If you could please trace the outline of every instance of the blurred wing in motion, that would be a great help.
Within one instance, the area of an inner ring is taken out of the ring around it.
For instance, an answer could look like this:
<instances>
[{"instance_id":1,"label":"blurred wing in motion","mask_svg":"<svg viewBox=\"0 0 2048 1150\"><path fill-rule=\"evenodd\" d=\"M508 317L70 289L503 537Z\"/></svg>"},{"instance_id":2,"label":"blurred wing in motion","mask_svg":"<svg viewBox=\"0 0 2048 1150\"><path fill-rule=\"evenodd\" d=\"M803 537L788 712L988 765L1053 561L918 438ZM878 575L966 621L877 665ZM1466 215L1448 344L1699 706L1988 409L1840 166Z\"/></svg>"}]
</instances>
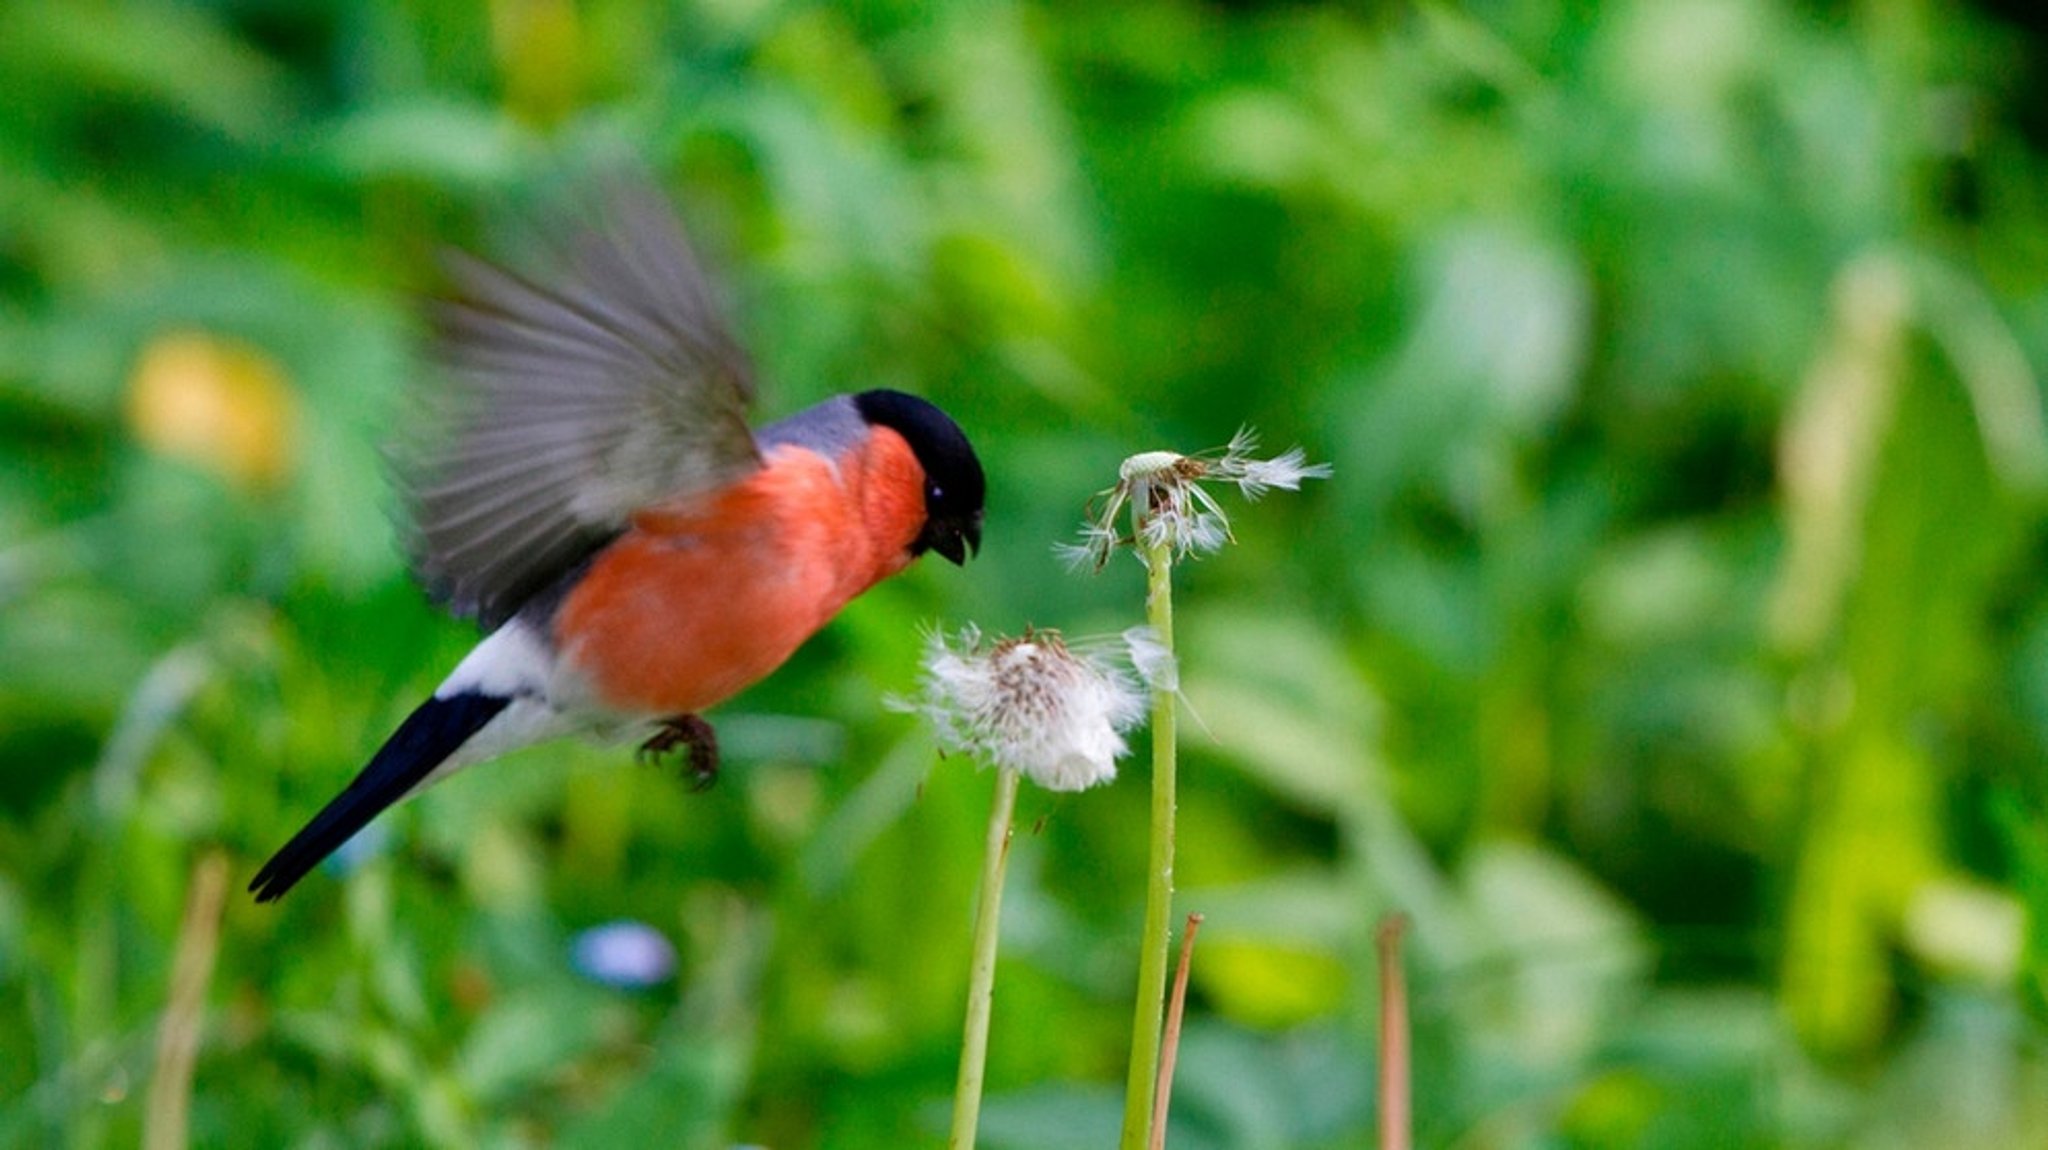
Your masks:
<instances>
[{"instance_id":1,"label":"blurred wing in motion","mask_svg":"<svg viewBox=\"0 0 2048 1150\"><path fill-rule=\"evenodd\" d=\"M635 509L714 488L744 476L761 462L746 419L754 391L747 357L720 317L710 284L661 194L642 176L615 176L592 198L586 213L559 221L560 233L542 237L554 257L544 275L534 278L470 257L456 257L456 295L439 309L437 354L448 385L397 457L411 523L411 549L417 577L453 610L494 629L528 599L622 530Z\"/></svg>"}]
</instances>

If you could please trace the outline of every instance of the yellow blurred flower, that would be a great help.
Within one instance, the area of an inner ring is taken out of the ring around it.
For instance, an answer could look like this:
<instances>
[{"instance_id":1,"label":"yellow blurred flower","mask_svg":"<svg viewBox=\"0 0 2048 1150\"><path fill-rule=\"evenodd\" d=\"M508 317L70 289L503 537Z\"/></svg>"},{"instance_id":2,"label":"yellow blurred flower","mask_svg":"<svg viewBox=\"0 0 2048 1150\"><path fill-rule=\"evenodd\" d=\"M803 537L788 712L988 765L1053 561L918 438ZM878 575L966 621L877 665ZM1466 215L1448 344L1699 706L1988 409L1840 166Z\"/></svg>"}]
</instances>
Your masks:
<instances>
[{"instance_id":1,"label":"yellow blurred flower","mask_svg":"<svg viewBox=\"0 0 2048 1150\"><path fill-rule=\"evenodd\" d=\"M149 341L137 358L127 397L127 421L136 439L152 451L208 469L241 487L271 487L283 481L293 464L297 413L295 399L281 366L273 358L245 343L200 331L168 332Z\"/></svg>"},{"instance_id":2,"label":"yellow blurred flower","mask_svg":"<svg viewBox=\"0 0 2048 1150\"><path fill-rule=\"evenodd\" d=\"M1213 941L1205 933L1192 972L1219 1014L1254 1026L1276 1028L1299 1026L1337 1010L1346 997L1349 976L1345 966L1335 955L1309 945L1268 942L1231 936Z\"/></svg>"}]
</instances>

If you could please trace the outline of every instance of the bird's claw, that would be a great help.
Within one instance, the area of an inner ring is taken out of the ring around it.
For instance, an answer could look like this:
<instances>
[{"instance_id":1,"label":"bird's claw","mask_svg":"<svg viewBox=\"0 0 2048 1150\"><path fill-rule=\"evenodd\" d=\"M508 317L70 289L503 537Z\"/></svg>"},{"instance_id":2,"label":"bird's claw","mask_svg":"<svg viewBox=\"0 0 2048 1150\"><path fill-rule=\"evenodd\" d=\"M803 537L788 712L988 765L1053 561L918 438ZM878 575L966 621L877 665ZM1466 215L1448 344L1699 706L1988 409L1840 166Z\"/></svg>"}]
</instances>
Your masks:
<instances>
[{"instance_id":1,"label":"bird's claw","mask_svg":"<svg viewBox=\"0 0 2048 1150\"><path fill-rule=\"evenodd\" d=\"M658 730L639 747L635 759L641 763L658 764L666 753L679 748L685 750L690 791L697 792L705 791L716 782L719 764L717 740L714 729L708 721L694 713L662 719Z\"/></svg>"}]
</instances>

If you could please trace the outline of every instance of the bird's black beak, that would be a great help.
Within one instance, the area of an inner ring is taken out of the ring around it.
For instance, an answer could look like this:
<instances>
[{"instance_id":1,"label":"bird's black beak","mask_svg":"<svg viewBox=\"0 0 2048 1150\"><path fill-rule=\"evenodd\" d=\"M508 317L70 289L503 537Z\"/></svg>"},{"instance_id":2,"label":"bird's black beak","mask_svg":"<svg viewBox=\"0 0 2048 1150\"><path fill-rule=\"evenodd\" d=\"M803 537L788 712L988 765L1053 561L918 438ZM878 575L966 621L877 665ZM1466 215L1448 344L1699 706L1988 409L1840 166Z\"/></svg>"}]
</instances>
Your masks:
<instances>
[{"instance_id":1,"label":"bird's black beak","mask_svg":"<svg viewBox=\"0 0 2048 1150\"><path fill-rule=\"evenodd\" d=\"M981 517L977 517L964 525L948 525L934 533L930 543L930 548L957 566L963 566L969 554L978 555L981 538Z\"/></svg>"}]
</instances>

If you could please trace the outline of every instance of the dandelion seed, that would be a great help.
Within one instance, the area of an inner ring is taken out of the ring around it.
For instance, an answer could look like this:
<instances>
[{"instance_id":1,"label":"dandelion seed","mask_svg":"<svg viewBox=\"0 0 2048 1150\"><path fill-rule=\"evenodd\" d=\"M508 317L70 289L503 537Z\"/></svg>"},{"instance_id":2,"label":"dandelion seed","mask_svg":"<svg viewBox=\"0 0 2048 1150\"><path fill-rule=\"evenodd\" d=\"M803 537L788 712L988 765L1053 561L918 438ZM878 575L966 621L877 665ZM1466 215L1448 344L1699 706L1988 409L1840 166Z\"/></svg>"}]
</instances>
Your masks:
<instances>
[{"instance_id":1,"label":"dandelion seed","mask_svg":"<svg viewBox=\"0 0 2048 1150\"><path fill-rule=\"evenodd\" d=\"M1224 448L1188 455L1159 450L1130 456L1120 467L1118 484L1096 495L1080 533L1080 542L1056 544L1056 551L1071 567L1091 566L1099 571L1119 547L1134 543L1145 550L1164 550L1175 557L1214 552L1232 540L1228 516L1204 483L1233 484L1247 500L1257 500L1271 490L1298 490L1304 480L1330 476L1329 464L1307 464L1305 454L1298 446L1271 459L1256 459L1257 435L1242 427ZM1128 537L1116 527L1126 506L1132 507L1134 532Z\"/></svg>"},{"instance_id":2,"label":"dandelion seed","mask_svg":"<svg viewBox=\"0 0 2048 1150\"><path fill-rule=\"evenodd\" d=\"M1021 637L985 642L978 628L969 625L955 638L935 632L929 640L919 698L898 705L921 714L932 726L943 748L968 754L986 765L1016 770L1042 787L1057 791L1078 791L1115 778L1115 761L1128 751L1124 736L1145 714L1145 697L1128 673L1105 656L1072 649L1056 631L1028 631Z\"/></svg>"},{"instance_id":3,"label":"dandelion seed","mask_svg":"<svg viewBox=\"0 0 2048 1150\"><path fill-rule=\"evenodd\" d=\"M1070 570L1079 570L1085 567L1099 569L1121 541L1120 533L1104 522L1084 522L1078 544L1063 541L1054 543L1054 552ZM1114 518L1114 511L1107 517Z\"/></svg>"},{"instance_id":4,"label":"dandelion seed","mask_svg":"<svg viewBox=\"0 0 2048 1150\"><path fill-rule=\"evenodd\" d=\"M1171 650L1151 626L1141 625L1127 629L1121 636L1127 647L1135 670L1148 688L1155 691L1173 693L1179 690L1177 662Z\"/></svg>"}]
</instances>

